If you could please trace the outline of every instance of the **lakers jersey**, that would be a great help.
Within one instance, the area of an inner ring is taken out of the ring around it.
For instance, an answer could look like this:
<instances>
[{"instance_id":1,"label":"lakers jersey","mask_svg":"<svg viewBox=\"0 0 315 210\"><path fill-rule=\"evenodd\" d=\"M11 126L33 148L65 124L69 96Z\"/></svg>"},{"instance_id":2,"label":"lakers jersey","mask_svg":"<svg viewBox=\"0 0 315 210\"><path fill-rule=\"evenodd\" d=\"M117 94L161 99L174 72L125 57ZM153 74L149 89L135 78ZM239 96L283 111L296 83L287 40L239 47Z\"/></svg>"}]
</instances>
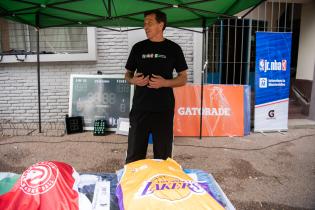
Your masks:
<instances>
[{"instance_id":1,"label":"lakers jersey","mask_svg":"<svg viewBox=\"0 0 315 210\"><path fill-rule=\"evenodd\" d=\"M119 202L120 209L129 210L165 210L169 209L176 210L223 210L224 208L201 187L198 183L194 181L187 175L183 171L180 165L170 158L166 160L157 160L147 159L134 162L125 165L124 172L117 187L116 192Z\"/></svg>"}]
</instances>

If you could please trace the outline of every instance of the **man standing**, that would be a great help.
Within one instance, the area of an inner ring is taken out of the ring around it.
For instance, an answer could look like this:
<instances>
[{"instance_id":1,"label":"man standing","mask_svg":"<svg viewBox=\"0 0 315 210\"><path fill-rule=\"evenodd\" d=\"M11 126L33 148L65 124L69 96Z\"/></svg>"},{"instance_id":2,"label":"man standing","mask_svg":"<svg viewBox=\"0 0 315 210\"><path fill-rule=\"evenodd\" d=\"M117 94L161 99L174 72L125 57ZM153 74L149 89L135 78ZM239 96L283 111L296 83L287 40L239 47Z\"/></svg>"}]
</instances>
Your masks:
<instances>
[{"instance_id":1,"label":"man standing","mask_svg":"<svg viewBox=\"0 0 315 210\"><path fill-rule=\"evenodd\" d=\"M173 122L175 101L172 88L185 85L187 80L187 65L182 51L179 45L165 38L163 34L167 21L166 14L157 10L144 13L144 29L148 39L137 43L133 46L126 65L125 79L131 84L135 85L132 109L129 116L130 120L130 124L128 140L128 147L126 161L128 163L146 158L149 134L152 133L153 139L153 150L155 159L166 159L172 156L173 134ZM173 79L173 70L176 70L177 76Z\"/></svg>"}]
</instances>

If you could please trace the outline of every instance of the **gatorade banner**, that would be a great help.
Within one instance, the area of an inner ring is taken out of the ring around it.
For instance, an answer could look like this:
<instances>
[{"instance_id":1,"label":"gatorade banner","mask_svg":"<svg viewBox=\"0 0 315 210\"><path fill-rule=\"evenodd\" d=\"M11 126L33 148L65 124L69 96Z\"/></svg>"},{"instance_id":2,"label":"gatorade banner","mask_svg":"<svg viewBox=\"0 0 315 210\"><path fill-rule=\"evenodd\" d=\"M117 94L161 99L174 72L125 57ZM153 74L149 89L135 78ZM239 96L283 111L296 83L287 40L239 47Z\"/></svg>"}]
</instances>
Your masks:
<instances>
[{"instance_id":1,"label":"gatorade banner","mask_svg":"<svg viewBox=\"0 0 315 210\"><path fill-rule=\"evenodd\" d=\"M254 131L258 132L288 130L288 103L290 87L290 68L291 46L292 33L258 32L256 34L256 62L255 69L256 73L255 82L255 110Z\"/></svg>"},{"instance_id":2,"label":"gatorade banner","mask_svg":"<svg viewBox=\"0 0 315 210\"><path fill-rule=\"evenodd\" d=\"M249 131L249 121L245 115L250 117L249 110L249 101L247 97L245 97L245 88L249 86L233 85L204 85L202 117L202 136L245 136ZM182 87L174 88L175 101L174 132L174 136L200 136L200 127L201 105L200 101L201 85L191 85L187 85Z\"/></svg>"}]
</instances>

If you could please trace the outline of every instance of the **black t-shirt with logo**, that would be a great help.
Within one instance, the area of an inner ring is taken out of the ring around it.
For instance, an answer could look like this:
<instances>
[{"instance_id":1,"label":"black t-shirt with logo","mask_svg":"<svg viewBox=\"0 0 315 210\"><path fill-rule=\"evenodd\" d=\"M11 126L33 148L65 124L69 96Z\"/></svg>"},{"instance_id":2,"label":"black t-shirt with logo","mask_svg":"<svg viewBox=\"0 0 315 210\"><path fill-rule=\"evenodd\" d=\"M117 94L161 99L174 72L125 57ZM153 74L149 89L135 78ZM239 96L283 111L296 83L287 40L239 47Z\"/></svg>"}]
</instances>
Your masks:
<instances>
[{"instance_id":1,"label":"black t-shirt with logo","mask_svg":"<svg viewBox=\"0 0 315 210\"><path fill-rule=\"evenodd\" d=\"M172 79L174 69L178 72L188 69L183 53L179 45L167 39L161 42L153 42L148 39L137 43L133 47L131 51L125 67L127 70L144 74L145 76L154 74L159 75L166 79ZM174 104L175 102L172 88L165 88L165 87L157 89L149 88L147 86L141 87L136 85L133 101L133 109L138 110L156 112L174 110Z\"/></svg>"}]
</instances>

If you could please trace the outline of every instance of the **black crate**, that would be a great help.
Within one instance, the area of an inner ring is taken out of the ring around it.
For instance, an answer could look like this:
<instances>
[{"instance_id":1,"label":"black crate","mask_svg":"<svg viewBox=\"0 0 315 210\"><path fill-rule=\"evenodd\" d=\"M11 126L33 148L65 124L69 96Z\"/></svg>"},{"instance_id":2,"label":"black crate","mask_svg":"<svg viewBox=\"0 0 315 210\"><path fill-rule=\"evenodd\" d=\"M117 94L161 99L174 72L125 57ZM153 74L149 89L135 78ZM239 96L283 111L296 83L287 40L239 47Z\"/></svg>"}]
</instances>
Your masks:
<instances>
[{"instance_id":1,"label":"black crate","mask_svg":"<svg viewBox=\"0 0 315 210\"><path fill-rule=\"evenodd\" d=\"M66 126L66 133L68 134L79 133L83 132L83 118L82 116L68 117L66 116L65 120Z\"/></svg>"}]
</instances>

